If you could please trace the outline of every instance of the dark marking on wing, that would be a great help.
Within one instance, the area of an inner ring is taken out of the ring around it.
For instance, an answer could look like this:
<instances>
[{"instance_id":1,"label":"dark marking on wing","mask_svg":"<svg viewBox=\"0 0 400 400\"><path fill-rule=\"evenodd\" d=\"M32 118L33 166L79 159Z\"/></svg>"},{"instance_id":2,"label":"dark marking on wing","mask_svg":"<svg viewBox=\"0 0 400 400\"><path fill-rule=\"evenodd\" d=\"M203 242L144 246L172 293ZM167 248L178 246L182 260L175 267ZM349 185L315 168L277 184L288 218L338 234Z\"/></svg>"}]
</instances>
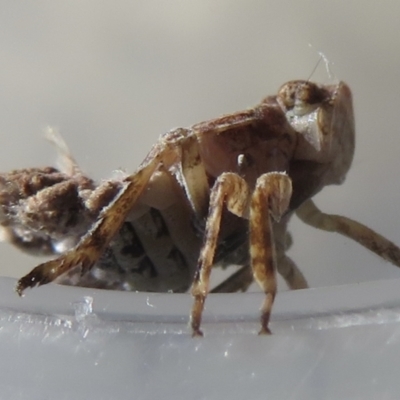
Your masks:
<instances>
[{"instance_id":1,"label":"dark marking on wing","mask_svg":"<svg viewBox=\"0 0 400 400\"><path fill-rule=\"evenodd\" d=\"M126 244L122 247L121 252L122 255L129 255L133 258L138 258L144 255L145 251L131 223L129 222L124 222L119 232L120 237Z\"/></svg>"},{"instance_id":2,"label":"dark marking on wing","mask_svg":"<svg viewBox=\"0 0 400 400\"><path fill-rule=\"evenodd\" d=\"M171 260L178 269L183 270L188 269L188 265L183 255L179 250L177 247L173 247L167 257L167 259Z\"/></svg>"},{"instance_id":3,"label":"dark marking on wing","mask_svg":"<svg viewBox=\"0 0 400 400\"><path fill-rule=\"evenodd\" d=\"M135 268L131 268L130 272L139 274L146 278L154 278L158 276L158 273L153 263L149 257L145 256L138 264L139 265Z\"/></svg>"},{"instance_id":4,"label":"dark marking on wing","mask_svg":"<svg viewBox=\"0 0 400 400\"><path fill-rule=\"evenodd\" d=\"M165 222L160 212L154 208L151 208L149 212L151 218L153 222L156 229L155 238L158 238L169 235L169 232Z\"/></svg>"},{"instance_id":5,"label":"dark marking on wing","mask_svg":"<svg viewBox=\"0 0 400 400\"><path fill-rule=\"evenodd\" d=\"M120 266L113 250L111 247L107 247L99 261L96 265L101 269L104 270L113 270L122 276L124 276L126 272L124 269L120 267Z\"/></svg>"}]
</instances>

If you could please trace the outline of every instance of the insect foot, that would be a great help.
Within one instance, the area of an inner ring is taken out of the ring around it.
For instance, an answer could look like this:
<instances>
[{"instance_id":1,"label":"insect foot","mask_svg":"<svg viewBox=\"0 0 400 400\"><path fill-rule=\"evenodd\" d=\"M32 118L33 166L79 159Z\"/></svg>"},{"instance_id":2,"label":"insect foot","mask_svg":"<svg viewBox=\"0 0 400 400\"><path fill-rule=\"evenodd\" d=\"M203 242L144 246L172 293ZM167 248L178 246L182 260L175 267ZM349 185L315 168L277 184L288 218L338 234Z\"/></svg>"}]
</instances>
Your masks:
<instances>
[{"instance_id":1,"label":"insect foot","mask_svg":"<svg viewBox=\"0 0 400 400\"><path fill-rule=\"evenodd\" d=\"M58 258L41 264L36 267L30 272L18 281L16 288L16 291L21 297L25 289L43 285L51 282L57 279L61 275L76 267L81 267L81 275L84 275L90 268L93 264L93 261L88 257L85 254L81 255L77 252L72 251Z\"/></svg>"},{"instance_id":2,"label":"insect foot","mask_svg":"<svg viewBox=\"0 0 400 400\"><path fill-rule=\"evenodd\" d=\"M202 336L201 324L204 305L209 292L245 291L253 281L258 283L265 295L261 310L261 334L270 334L269 322L277 288L276 273L280 274L291 289L307 288L307 282L300 269L286 254L290 244L287 226L294 213L305 223L318 229L336 232L353 240L399 267L400 263L400 250L396 245L365 226L346 217L322 213L311 199L326 186L342 184L350 168L355 150L355 132L351 90L344 82L323 86L309 81L296 80L284 83L275 95L267 97L254 107L183 128L174 129L160 136L136 172L128 176L117 176L99 183L87 177L78 166L61 137L52 133L50 139L57 147L63 168L33 168L0 174L0 238L31 254L54 255L55 259L38 266L19 281L16 290L21 296L25 289L51 282L97 288L153 292L186 292L191 288L193 299L190 321L193 336ZM214 267L226 268L232 264L242 267L214 289L210 288L210 274Z\"/></svg>"}]
</instances>

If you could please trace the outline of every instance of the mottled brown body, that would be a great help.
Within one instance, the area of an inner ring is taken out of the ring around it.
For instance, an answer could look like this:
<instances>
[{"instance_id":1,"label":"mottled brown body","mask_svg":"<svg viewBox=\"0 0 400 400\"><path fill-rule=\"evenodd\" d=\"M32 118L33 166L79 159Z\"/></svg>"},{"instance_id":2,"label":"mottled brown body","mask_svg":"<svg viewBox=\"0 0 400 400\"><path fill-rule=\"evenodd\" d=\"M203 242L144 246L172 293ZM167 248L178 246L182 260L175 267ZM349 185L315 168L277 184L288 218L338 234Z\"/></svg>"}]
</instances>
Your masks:
<instances>
[{"instance_id":1,"label":"mottled brown body","mask_svg":"<svg viewBox=\"0 0 400 400\"><path fill-rule=\"evenodd\" d=\"M18 282L17 291L20 295L26 288L54 281L67 284L114 289L166 292L183 292L191 286L194 301L191 317L193 335L201 335L200 325L205 300L209 290L209 279L212 266L238 264L243 267L214 290L220 292L246 290L254 277L266 294L261 315L261 333L269 333L269 319L276 292L276 270L280 273L291 289L308 287L305 279L293 261L285 255L289 240L286 230L287 224L294 211L305 222L320 229L336 231L357 241L396 265L400 267L400 250L391 242L362 225L344 217L322 214L310 199L326 185L342 183L350 167L354 151L354 121L350 89L343 82L324 87L307 81L292 81L283 85L276 96L267 97L256 107L195 125L187 129L179 128L162 135L135 173L96 183L81 172L61 138L54 134L49 138L57 144L63 166L60 170L52 168L20 170L0 175L0 221L3 239L32 254L61 254L58 258L39 265Z\"/></svg>"}]
</instances>

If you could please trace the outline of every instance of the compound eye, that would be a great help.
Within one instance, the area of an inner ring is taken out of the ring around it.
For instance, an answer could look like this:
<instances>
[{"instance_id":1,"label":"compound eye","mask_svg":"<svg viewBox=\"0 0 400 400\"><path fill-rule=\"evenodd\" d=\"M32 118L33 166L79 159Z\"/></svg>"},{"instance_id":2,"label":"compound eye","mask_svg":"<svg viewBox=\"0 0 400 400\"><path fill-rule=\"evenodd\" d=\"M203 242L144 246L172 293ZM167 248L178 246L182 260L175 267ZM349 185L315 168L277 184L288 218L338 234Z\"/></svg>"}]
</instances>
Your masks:
<instances>
[{"instance_id":1,"label":"compound eye","mask_svg":"<svg viewBox=\"0 0 400 400\"><path fill-rule=\"evenodd\" d=\"M320 104L326 100L329 95L326 90L311 82L307 81L291 81L281 87L278 93L278 100L283 107L288 111L292 111L294 115L300 116L315 110Z\"/></svg>"}]
</instances>

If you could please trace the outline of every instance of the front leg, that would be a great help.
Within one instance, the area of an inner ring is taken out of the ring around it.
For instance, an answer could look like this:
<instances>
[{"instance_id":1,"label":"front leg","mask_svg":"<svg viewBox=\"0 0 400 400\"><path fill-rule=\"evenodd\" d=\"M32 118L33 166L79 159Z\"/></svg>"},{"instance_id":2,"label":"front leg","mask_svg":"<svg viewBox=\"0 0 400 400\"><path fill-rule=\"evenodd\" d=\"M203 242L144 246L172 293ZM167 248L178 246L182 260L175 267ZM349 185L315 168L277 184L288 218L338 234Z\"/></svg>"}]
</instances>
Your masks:
<instances>
[{"instance_id":1,"label":"front leg","mask_svg":"<svg viewBox=\"0 0 400 400\"><path fill-rule=\"evenodd\" d=\"M223 173L216 181L211 191L209 206L209 213L207 219L204 236L204 241L199 258L192 288L192 294L194 297L194 302L191 313L191 324L193 336L201 336L203 335L200 329L202 314L204 307L204 303L209 290L209 280L217 243L220 228L222 211L225 201L228 210L238 216L242 216L246 213L248 204L249 192L246 182L235 173Z\"/></svg>"},{"instance_id":2,"label":"front leg","mask_svg":"<svg viewBox=\"0 0 400 400\"><path fill-rule=\"evenodd\" d=\"M146 164L134 174L124 179L125 187L112 203L110 206L104 208L100 214L97 221L94 226L81 240L76 247L68 251L58 258L41 264L35 268L28 274L19 280L16 289L17 292L20 296L26 288L45 284L53 281L60 276L78 266L82 268L82 274L88 271L100 257L107 246L146 187L153 173L159 165L160 156L157 154Z\"/></svg>"},{"instance_id":3,"label":"front leg","mask_svg":"<svg viewBox=\"0 0 400 400\"><path fill-rule=\"evenodd\" d=\"M305 223L316 228L327 231L334 232L344 235L357 242L396 266L400 267L400 248L390 241L364 225L349 218L337 215L333 215L324 213L319 210L310 198L300 207L296 211L296 215Z\"/></svg>"},{"instance_id":4,"label":"front leg","mask_svg":"<svg viewBox=\"0 0 400 400\"><path fill-rule=\"evenodd\" d=\"M292 186L291 181L286 173L276 172L272 172L261 175L257 180L256 187L251 199L250 212L250 256L254 277L263 290L266 296L265 300L262 306L261 317L261 327L260 334L271 334L268 326L271 312L277 288L276 275L276 262L277 264L271 217L278 222L288 208L292 192Z\"/></svg>"}]
</instances>

